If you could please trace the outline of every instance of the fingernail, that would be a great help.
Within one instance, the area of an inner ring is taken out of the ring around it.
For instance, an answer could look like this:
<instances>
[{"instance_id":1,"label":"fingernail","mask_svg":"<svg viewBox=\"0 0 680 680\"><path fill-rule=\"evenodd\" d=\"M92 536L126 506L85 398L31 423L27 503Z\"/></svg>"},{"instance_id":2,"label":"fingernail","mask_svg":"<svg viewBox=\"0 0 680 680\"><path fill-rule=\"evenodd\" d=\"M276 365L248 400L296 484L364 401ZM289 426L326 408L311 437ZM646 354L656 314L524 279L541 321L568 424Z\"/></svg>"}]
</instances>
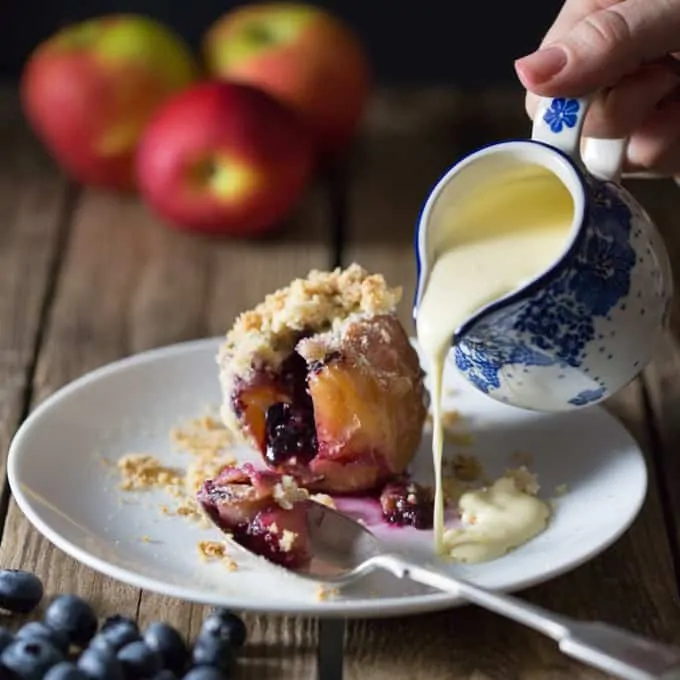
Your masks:
<instances>
[{"instance_id":1,"label":"fingernail","mask_svg":"<svg viewBox=\"0 0 680 680\"><path fill-rule=\"evenodd\" d=\"M526 78L530 80L535 84L546 82L558 74L565 66L567 62L567 55L564 49L559 46L551 46L539 50L530 55L520 59L515 62L516 67L522 74Z\"/></svg>"}]
</instances>

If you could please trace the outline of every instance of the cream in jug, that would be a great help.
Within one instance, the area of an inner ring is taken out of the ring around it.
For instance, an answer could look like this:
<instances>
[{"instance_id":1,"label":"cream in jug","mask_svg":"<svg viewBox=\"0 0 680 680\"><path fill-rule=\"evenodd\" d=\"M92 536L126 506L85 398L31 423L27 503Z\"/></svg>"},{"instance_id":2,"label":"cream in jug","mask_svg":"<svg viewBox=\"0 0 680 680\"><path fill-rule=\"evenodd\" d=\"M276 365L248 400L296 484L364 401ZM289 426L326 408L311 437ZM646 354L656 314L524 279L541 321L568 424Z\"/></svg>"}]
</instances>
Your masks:
<instances>
[{"instance_id":1,"label":"cream in jug","mask_svg":"<svg viewBox=\"0 0 680 680\"><path fill-rule=\"evenodd\" d=\"M441 389L445 358L459 327L473 314L486 305L524 286L527 282L547 269L567 247L574 222L574 206L571 194L557 176L543 166L528 163L508 166L495 176L492 183L480 183L457 202L442 224L434 250L433 264L416 316L417 336L430 368L431 392L433 415L433 452L435 476L435 507L434 530L436 551L441 551L444 526L441 469L443 445L443 432L441 408Z\"/></svg>"}]
</instances>

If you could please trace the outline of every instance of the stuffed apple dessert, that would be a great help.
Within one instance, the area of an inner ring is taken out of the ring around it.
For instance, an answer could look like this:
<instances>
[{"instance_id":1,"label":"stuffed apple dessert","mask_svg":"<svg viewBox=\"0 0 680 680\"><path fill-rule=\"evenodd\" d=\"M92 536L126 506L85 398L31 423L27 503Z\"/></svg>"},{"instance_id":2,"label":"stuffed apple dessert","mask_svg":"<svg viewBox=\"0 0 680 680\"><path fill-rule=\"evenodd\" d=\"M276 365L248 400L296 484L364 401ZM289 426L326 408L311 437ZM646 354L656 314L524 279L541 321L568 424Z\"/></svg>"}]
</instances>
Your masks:
<instances>
[{"instance_id":1,"label":"stuffed apple dessert","mask_svg":"<svg viewBox=\"0 0 680 680\"><path fill-rule=\"evenodd\" d=\"M419 444L426 411L423 378L418 357L394 312L402 290L388 287L382 275L369 274L356 264L343 270L315 271L266 297L261 304L239 316L219 352L218 361L223 400L220 414L227 428L259 451L269 470L290 476L306 489L331 493L354 493L374 490L406 470Z\"/></svg>"}]
</instances>

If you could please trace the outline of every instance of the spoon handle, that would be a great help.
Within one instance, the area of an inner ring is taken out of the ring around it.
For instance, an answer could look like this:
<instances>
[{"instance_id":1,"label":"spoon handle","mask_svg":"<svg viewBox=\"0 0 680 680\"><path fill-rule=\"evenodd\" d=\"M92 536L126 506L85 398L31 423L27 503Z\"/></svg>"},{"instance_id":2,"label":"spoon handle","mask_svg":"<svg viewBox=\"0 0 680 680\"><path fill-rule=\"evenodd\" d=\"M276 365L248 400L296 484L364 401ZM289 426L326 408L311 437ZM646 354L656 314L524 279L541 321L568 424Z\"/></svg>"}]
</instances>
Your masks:
<instances>
[{"instance_id":1,"label":"spoon handle","mask_svg":"<svg viewBox=\"0 0 680 680\"><path fill-rule=\"evenodd\" d=\"M556 640L562 652L586 664L625 680L680 680L680 648L675 647L654 641L602 622L584 622L554 613L515 597L486 590L468 583L408 562L396 555L384 554L370 560L373 566L382 568L401 578L408 578L439 590L453 593L470 602L526 625Z\"/></svg>"}]
</instances>

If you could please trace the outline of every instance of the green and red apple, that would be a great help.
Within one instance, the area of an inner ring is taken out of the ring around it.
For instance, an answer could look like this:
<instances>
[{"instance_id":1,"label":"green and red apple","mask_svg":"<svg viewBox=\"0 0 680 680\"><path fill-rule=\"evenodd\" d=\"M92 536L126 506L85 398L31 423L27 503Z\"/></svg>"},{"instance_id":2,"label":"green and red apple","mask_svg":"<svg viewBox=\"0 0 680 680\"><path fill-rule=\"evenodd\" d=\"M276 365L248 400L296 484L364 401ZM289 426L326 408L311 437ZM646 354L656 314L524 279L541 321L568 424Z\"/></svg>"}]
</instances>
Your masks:
<instances>
[{"instance_id":1,"label":"green and red apple","mask_svg":"<svg viewBox=\"0 0 680 680\"><path fill-rule=\"evenodd\" d=\"M137 180L140 191L153 211L172 225L189 230L235 236L259 236L277 228L302 196L314 168L315 152L311 136L297 114L261 90L244 84L215 81L209 81L192 86L166 103L149 124L139 145L137 157Z\"/></svg>"},{"instance_id":2,"label":"green and red apple","mask_svg":"<svg viewBox=\"0 0 680 680\"><path fill-rule=\"evenodd\" d=\"M21 95L25 113L36 133L57 161L72 178L83 183L130 190L134 185L134 156L138 140L149 118L168 97L189 85L198 75L197 65L188 47L173 31L146 16L121 14L90 19L64 28L36 48L25 66L21 80Z\"/></svg>"},{"instance_id":3,"label":"green and red apple","mask_svg":"<svg viewBox=\"0 0 680 680\"><path fill-rule=\"evenodd\" d=\"M243 6L229 12L212 25L204 37L203 48L208 69L214 76L250 84L261 88L305 117L314 131L317 144L323 156L336 158L345 151L354 136L366 105L371 83L371 74L367 56L359 39L344 22L318 7L297 3L276 2Z\"/></svg>"}]
</instances>

